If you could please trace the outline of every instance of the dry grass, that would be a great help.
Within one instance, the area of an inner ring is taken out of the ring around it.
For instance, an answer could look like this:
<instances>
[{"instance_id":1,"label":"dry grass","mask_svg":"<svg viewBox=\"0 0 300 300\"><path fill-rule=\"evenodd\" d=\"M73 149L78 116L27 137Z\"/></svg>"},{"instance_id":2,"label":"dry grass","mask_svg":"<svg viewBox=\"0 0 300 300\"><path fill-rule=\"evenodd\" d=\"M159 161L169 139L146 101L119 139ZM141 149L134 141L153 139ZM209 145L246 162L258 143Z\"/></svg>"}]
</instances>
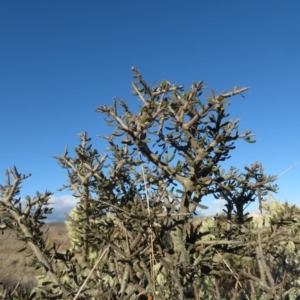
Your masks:
<instances>
[{"instance_id":1,"label":"dry grass","mask_svg":"<svg viewBox=\"0 0 300 300\"><path fill-rule=\"evenodd\" d=\"M15 285L20 280L22 280L22 284L30 290L34 284L35 286L35 278L36 270L28 265L32 257L26 257L26 251L21 253L17 253L18 250L24 247L24 243L19 241L14 238L14 232L6 230L2 236L0 233L0 281L11 287ZM48 231L49 239L57 244L55 245L61 245L59 249L60 252L64 252L70 245L68 237L65 226L63 222L58 222L54 223L49 223L44 226L43 231Z\"/></svg>"}]
</instances>

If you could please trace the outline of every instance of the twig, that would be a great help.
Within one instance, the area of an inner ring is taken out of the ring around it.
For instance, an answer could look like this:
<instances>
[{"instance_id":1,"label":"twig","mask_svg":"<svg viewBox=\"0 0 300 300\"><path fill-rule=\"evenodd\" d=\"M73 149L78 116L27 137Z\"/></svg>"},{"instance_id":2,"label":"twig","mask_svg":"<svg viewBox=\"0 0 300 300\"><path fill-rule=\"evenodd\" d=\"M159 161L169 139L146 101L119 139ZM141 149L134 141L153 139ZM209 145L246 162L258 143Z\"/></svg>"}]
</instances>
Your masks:
<instances>
[{"instance_id":1,"label":"twig","mask_svg":"<svg viewBox=\"0 0 300 300\"><path fill-rule=\"evenodd\" d=\"M225 93L221 93L221 94L216 97L219 98L217 97L222 97L226 98L231 97L235 95L240 94L243 92L248 90L250 88L248 87L245 87L238 89L231 92Z\"/></svg>"},{"instance_id":2,"label":"twig","mask_svg":"<svg viewBox=\"0 0 300 300\"><path fill-rule=\"evenodd\" d=\"M15 287L11 294L11 296L14 294L21 282L23 278L23 276L18 282Z\"/></svg>"},{"instance_id":3,"label":"twig","mask_svg":"<svg viewBox=\"0 0 300 300\"><path fill-rule=\"evenodd\" d=\"M217 249L216 251L220 256L222 259L224 263L230 271L232 274L233 272L229 265L226 261L221 255L218 251ZM238 285L243 289L242 285L239 280L237 276L235 275L233 275L237 281ZM250 300L248 296L245 294L247 299Z\"/></svg>"},{"instance_id":4,"label":"twig","mask_svg":"<svg viewBox=\"0 0 300 300\"><path fill-rule=\"evenodd\" d=\"M108 251L109 247L109 246L105 248L105 249L99 257L95 264L90 272L82 285L73 299L74 300L76 300L80 294L82 290L92 274L95 269L99 263L102 258L103 258L104 254Z\"/></svg>"},{"instance_id":5,"label":"twig","mask_svg":"<svg viewBox=\"0 0 300 300\"><path fill-rule=\"evenodd\" d=\"M137 94L138 94L140 98L143 102L145 104L146 104L146 100L144 98L138 90L134 84L132 84L132 86Z\"/></svg>"},{"instance_id":6,"label":"twig","mask_svg":"<svg viewBox=\"0 0 300 300\"><path fill-rule=\"evenodd\" d=\"M279 175L275 177L277 178L276 179L280 178L282 176L293 168L297 165L299 165L300 163L300 162L299 162L295 163L295 164L291 166Z\"/></svg>"},{"instance_id":7,"label":"twig","mask_svg":"<svg viewBox=\"0 0 300 300\"><path fill-rule=\"evenodd\" d=\"M151 255L150 259L151 265L153 288L153 294L155 294L155 281L154 264L154 252L153 243L152 228L151 230L150 240L151 246ZM142 173L144 182L146 196L147 202L148 215L150 216L150 206L148 194L147 188L145 175L144 172L143 164L141 165L142 169Z\"/></svg>"},{"instance_id":8,"label":"twig","mask_svg":"<svg viewBox=\"0 0 300 300\"><path fill-rule=\"evenodd\" d=\"M147 191L147 188L145 175L143 165L142 166L142 174L144 182L146 197L147 201L147 205L148 215L150 215L150 206L149 199Z\"/></svg>"},{"instance_id":9,"label":"twig","mask_svg":"<svg viewBox=\"0 0 300 300\"><path fill-rule=\"evenodd\" d=\"M258 246L260 258L261 260L264 273L266 275L269 282L269 286L270 284L273 289L274 289L275 285L275 283L271 273L266 263L265 258L263 254L261 239L261 233L262 232L258 231Z\"/></svg>"}]
</instances>

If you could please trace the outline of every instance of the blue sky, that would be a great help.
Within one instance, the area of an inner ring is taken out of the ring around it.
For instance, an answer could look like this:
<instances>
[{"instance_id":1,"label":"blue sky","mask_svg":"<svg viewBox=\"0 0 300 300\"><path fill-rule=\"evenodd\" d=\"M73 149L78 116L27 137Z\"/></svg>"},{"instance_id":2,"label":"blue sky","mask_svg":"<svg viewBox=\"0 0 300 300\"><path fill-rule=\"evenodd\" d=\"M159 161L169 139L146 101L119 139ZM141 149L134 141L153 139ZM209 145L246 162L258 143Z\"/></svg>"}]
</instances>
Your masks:
<instances>
[{"instance_id":1,"label":"blue sky","mask_svg":"<svg viewBox=\"0 0 300 300\"><path fill-rule=\"evenodd\" d=\"M21 196L48 189L55 193L54 202L58 203L53 217L58 219L69 209L72 201L67 191L61 192L56 191L67 179L65 172L50 155L61 155L67 143L72 151L78 144L77 132L88 131L93 140L93 144L102 153L107 144L95 136L110 133L111 127L107 127L102 115L95 112L96 107L111 104L114 97L119 97L137 108L139 103L131 94L131 66L136 65L148 82L159 81L166 79L173 83L184 84L188 88L192 81L204 80L206 85L218 91L229 90L234 86L249 86L250 90L245 93L246 98L234 97L230 108L231 118L241 118L240 131L248 128L256 134L257 144L238 143L227 166L236 166L240 168L257 160L263 164L268 174L279 174L300 160L298 124L300 104L298 88L300 75L300 1L240 1L236 0L224 1L91 1L16 1L2 0L0 4L0 120L1 129L0 166L1 173L0 182L4 183L4 169L16 165L20 173L32 173L32 177L24 182ZM288 172L277 181L280 189L276 198L300 204L299 192L300 164ZM206 204L213 210L219 204L208 199ZM209 88L204 94L209 96Z\"/></svg>"}]
</instances>

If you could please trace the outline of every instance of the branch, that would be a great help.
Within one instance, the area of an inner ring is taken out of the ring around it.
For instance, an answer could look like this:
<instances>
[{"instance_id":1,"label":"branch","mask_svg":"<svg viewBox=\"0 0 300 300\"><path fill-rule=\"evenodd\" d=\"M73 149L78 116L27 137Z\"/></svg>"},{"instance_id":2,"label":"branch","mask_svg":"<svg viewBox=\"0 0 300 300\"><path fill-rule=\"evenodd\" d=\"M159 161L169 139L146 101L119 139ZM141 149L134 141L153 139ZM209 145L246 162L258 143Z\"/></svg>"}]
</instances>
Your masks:
<instances>
[{"instance_id":1,"label":"branch","mask_svg":"<svg viewBox=\"0 0 300 300\"><path fill-rule=\"evenodd\" d=\"M256 282L263 290L267 292L271 292L272 290L272 289L264 284L261 280L261 278L258 278L248 273L243 271L240 271L237 273L252 280Z\"/></svg>"},{"instance_id":2,"label":"branch","mask_svg":"<svg viewBox=\"0 0 300 300\"><path fill-rule=\"evenodd\" d=\"M12 217L17 223L21 231L26 239L26 243L28 244L40 263L42 264L47 274L51 279L53 283L57 285L60 290L59 294L60 293L67 293L67 292L61 283L54 271L51 264L50 265L48 261L43 252L36 243L30 227L26 224L25 220L28 219L28 215L23 214L23 213L16 210L11 203L12 199L17 192L18 191L18 187L21 181L29 177L25 175L21 177L17 170L15 166L13 170L8 170L6 174L7 174L7 182L10 183L9 177L11 173L14 181L11 187L7 186L8 192L6 196L5 196L3 201L6 206L9 210ZM49 197L49 193L43 196L45 197Z\"/></svg>"},{"instance_id":3,"label":"branch","mask_svg":"<svg viewBox=\"0 0 300 300\"><path fill-rule=\"evenodd\" d=\"M298 162L296 163L288 168L288 169L281 173L280 175L276 176L276 179L278 179L286 173L296 166L300 164L300 162Z\"/></svg>"},{"instance_id":4,"label":"branch","mask_svg":"<svg viewBox=\"0 0 300 300\"><path fill-rule=\"evenodd\" d=\"M221 94L217 96L217 98L221 97L226 98L232 97L232 96L243 93L243 92L248 90L250 88L248 87L243 87L243 88L235 90L231 92L227 93L221 93Z\"/></svg>"},{"instance_id":5,"label":"branch","mask_svg":"<svg viewBox=\"0 0 300 300\"><path fill-rule=\"evenodd\" d=\"M82 285L73 299L74 300L76 300L79 296L82 290L88 281L90 277L93 273L95 269L96 268L103 257L109 249L109 246L105 248L101 254L90 272Z\"/></svg>"}]
</instances>

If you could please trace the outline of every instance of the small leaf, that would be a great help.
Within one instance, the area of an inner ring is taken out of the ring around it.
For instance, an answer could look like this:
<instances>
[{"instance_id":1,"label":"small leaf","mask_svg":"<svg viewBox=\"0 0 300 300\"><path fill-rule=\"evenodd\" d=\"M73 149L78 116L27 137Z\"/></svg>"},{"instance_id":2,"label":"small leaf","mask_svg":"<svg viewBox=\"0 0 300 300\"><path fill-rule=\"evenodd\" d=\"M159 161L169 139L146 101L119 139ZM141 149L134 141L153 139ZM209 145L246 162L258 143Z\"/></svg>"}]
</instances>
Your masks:
<instances>
[{"instance_id":1,"label":"small leaf","mask_svg":"<svg viewBox=\"0 0 300 300\"><path fill-rule=\"evenodd\" d=\"M105 117L105 121L108 123L112 123L116 120L112 119L106 119Z\"/></svg>"},{"instance_id":2,"label":"small leaf","mask_svg":"<svg viewBox=\"0 0 300 300\"><path fill-rule=\"evenodd\" d=\"M178 161L176 166L175 169L176 174L181 168L181 161Z\"/></svg>"},{"instance_id":3,"label":"small leaf","mask_svg":"<svg viewBox=\"0 0 300 300\"><path fill-rule=\"evenodd\" d=\"M197 203L197 206L202 209L208 209L208 207L199 203Z\"/></svg>"},{"instance_id":4,"label":"small leaf","mask_svg":"<svg viewBox=\"0 0 300 300\"><path fill-rule=\"evenodd\" d=\"M115 127L119 124L116 123L112 124L113 123L107 123L108 126Z\"/></svg>"},{"instance_id":5,"label":"small leaf","mask_svg":"<svg viewBox=\"0 0 300 300\"><path fill-rule=\"evenodd\" d=\"M101 186L101 188L107 187L110 183L110 181L108 180L104 182Z\"/></svg>"},{"instance_id":6,"label":"small leaf","mask_svg":"<svg viewBox=\"0 0 300 300\"><path fill-rule=\"evenodd\" d=\"M167 164L169 161L168 151L166 151L164 155L164 160Z\"/></svg>"},{"instance_id":7,"label":"small leaf","mask_svg":"<svg viewBox=\"0 0 300 300\"><path fill-rule=\"evenodd\" d=\"M164 127L169 130L175 130L175 127L166 127L168 126Z\"/></svg>"},{"instance_id":8,"label":"small leaf","mask_svg":"<svg viewBox=\"0 0 300 300\"><path fill-rule=\"evenodd\" d=\"M154 180L154 178L152 174L150 173L148 173L146 179L148 180L146 181Z\"/></svg>"},{"instance_id":9,"label":"small leaf","mask_svg":"<svg viewBox=\"0 0 300 300\"><path fill-rule=\"evenodd\" d=\"M145 140L141 140L141 142L146 143L152 142L151 141L151 139L143 139Z\"/></svg>"},{"instance_id":10,"label":"small leaf","mask_svg":"<svg viewBox=\"0 0 300 300\"><path fill-rule=\"evenodd\" d=\"M128 111L128 107L123 100L119 99L119 104L126 110L124 111Z\"/></svg>"},{"instance_id":11,"label":"small leaf","mask_svg":"<svg viewBox=\"0 0 300 300\"><path fill-rule=\"evenodd\" d=\"M169 158L168 162L169 164L172 160L173 162L174 156L175 158L176 151L174 151L174 152L170 158Z\"/></svg>"},{"instance_id":12,"label":"small leaf","mask_svg":"<svg viewBox=\"0 0 300 300\"><path fill-rule=\"evenodd\" d=\"M189 166L194 167L195 165L195 161L190 160L187 156L186 158L186 161Z\"/></svg>"},{"instance_id":13,"label":"small leaf","mask_svg":"<svg viewBox=\"0 0 300 300\"><path fill-rule=\"evenodd\" d=\"M214 173L218 171L220 167L218 166L217 166L213 168L212 171Z\"/></svg>"},{"instance_id":14,"label":"small leaf","mask_svg":"<svg viewBox=\"0 0 300 300\"><path fill-rule=\"evenodd\" d=\"M36 299L35 298L36 294L36 290L32 290L31 294L29 296L28 300Z\"/></svg>"},{"instance_id":15,"label":"small leaf","mask_svg":"<svg viewBox=\"0 0 300 300\"><path fill-rule=\"evenodd\" d=\"M44 286L46 286L52 284L52 281L46 281L41 284Z\"/></svg>"},{"instance_id":16,"label":"small leaf","mask_svg":"<svg viewBox=\"0 0 300 300\"><path fill-rule=\"evenodd\" d=\"M221 184L220 183L221 188L225 189L225 190L229 191L233 190L231 188L225 185Z\"/></svg>"},{"instance_id":17,"label":"small leaf","mask_svg":"<svg viewBox=\"0 0 300 300\"><path fill-rule=\"evenodd\" d=\"M123 131L116 131L112 134L115 136L121 136L125 134L125 132Z\"/></svg>"},{"instance_id":18,"label":"small leaf","mask_svg":"<svg viewBox=\"0 0 300 300\"><path fill-rule=\"evenodd\" d=\"M125 139L121 140L121 143L129 145L133 145L133 144L132 140L128 139Z\"/></svg>"},{"instance_id":19,"label":"small leaf","mask_svg":"<svg viewBox=\"0 0 300 300\"><path fill-rule=\"evenodd\" d=\"M212 151L217 154L220 154L224 151L219 149L217 150Z\"/></svg>"},{"instance_id":20,"label":"small leaf","mask_svg":"<svg viewBox=\"0 0 300 300\"><path fill-rule=\"evenodd\" d=\"M27 248L27 246L17 251L17 253L19 253L25 251Z\"/></svg>"}]
</instances>

